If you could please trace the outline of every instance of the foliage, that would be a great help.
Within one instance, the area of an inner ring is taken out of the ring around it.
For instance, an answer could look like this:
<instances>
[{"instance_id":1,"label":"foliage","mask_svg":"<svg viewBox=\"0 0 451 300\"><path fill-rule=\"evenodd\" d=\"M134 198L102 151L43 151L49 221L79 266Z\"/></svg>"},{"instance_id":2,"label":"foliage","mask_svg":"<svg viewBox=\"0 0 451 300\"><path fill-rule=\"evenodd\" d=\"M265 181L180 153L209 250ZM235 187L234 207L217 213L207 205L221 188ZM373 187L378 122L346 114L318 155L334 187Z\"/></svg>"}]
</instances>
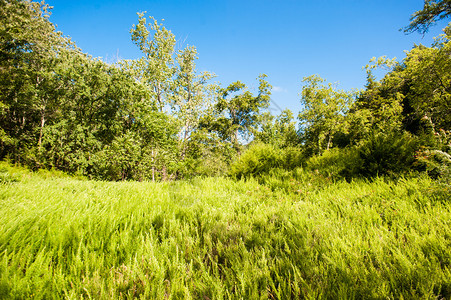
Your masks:
<instances>
[{"instance_id":1,"label":"foliage","mask_svg":"<svg viewBox=\"0 0 451 300\"><path fill-rule=\"evenodd\" d=\"M211 132L216 132L222 139L227 141L233 145L235 149L239 149L240 140L247 140L259 126L259 114L261 110L268 107L271 93L271 85L265 79L267 77L264 73L258 77L259 84L257 97L253 95L242 82L238 81L231 84L226 88L219 90L219 96L210 113L201 120L201 126ZM241 91L243 91L239 94L234 94Z\"/></svg>"},{"instance_id":2,"label":"foliage","mask_svg":"<svg viewBox=\"0 0 451 300\"><path fill-rule=\"evenodd\" d=\"M206 83L215 76L207 71L197 75L195 61L197 58L197 50L193 47L188 47L177 54L178 68L176 71L176 77L173 83L171 99L172 110L180 127L179 138L179 144L180 160L184 160L187 154L192 151L188 148L194 144L190 142L191 136L200 126L200 121L207 111L213 100L216 95L217 86L213 84L209 85Z\"/></svg>"},{"instance_id":3,"label":"foliage","mask_svg":"<svg viewBox=\"0 0 451 300\"><path fill-rule=\"evenodd\" d=\"M348 124L348 130L345 134L340 133L345 145L357 145L367 140L374 131L383 132L387 132L395 130L401 130L402 126L402 115L403 107L402 103L404 96L398 89L394 88L388 76L399 66L395 59L389 59L384 56L377 59L372 57L369 64L365 66L367 74L367 83L364 90L357 93L356 101L352 104L346 117ZM373 72L376 68L381 68L390 71L380 82L376 81Z\"/></svg>"},{"instance_id":4,"label":"foliage","mask_svg":"<svg viewBox=\"0 0 451 300\"><path fill-rule=\"evenodd\" d=\"M304 153L295 147L279 148L270 144L266 144L261 142L253 142L238 158L234 160L230 167L228 174L234 178L246 178L253 177L258 178L262 175L271 173L273 169L278 169L291 170L302 165L301 164L305 161Z\"/></svg>"},{"instance_id":5,"label":"foliage","mask_svg":"<svg viewBox=\"0 0 451 300\"><path fill-rule=\"evenodd\" d=\"M451 81L450 73L451 63L450 52L451 43L449 39L449 34L445 34L438 38L432 47L416 46L406 53L406 57L401 63L382 57L377 60L373 58L374 64L366 66L368 77L366 88L359 96L350 111L351 132L353 141L367 138L367 134L373 130L386 131L404 129L414 134L421 134L421 132L432 132L442 129L447 130L451 127L450 114L451 92L449 88ZM385 68L389 71L380 82L375 81L371 71L378 67ZM444 32L450 32L447 28Z\"/></svg>"},{"instance_id":6,"label":"foliage","mask_svg":"<svg viewBox=\"0 0 451 300\"><path fill-rule=\"evenodd\" d=\"M43 3L13 0L0 2L0 104L0 157L9 156L17 160L30 156L27 152L35 144L40 144L42 140L42 131L48 116L58 113L58 95L62 88L59 76L54 71L61 63L60 55L73 47L68 39L62 37L61 33L56 32L53 24L48 21L50 13L50 7Z\"/></svg>"},{"instance_id":7,"label":"foliage","mask_svg":"<svg viewBox=\"0 0 451 300\"><path fill-rule=\"evenodd\" d=\"M419 167L424 161L420 162L418 153L420 142L418 138L407 133L394 131L386 133L379 131L372 131L367 139L360 144L343 148L336 148L326 151L321 155L311 157L307 160L305 165L307 170L313 171L324 176L335 180L340 179L352 180L354 178L362 177L372 178L387 175L396 177L425 167Z\"/></svg>"},{"instance_id":8,"label":"foliage","mask_svg":"<svg viewBox=\"0 0 451 300\"><path fill-rule=\"evenodd\" d=\"M404 32L409 33L416 31L422 34L426 33L431 25L432 25L437 21L448 17L451 13L451 0L425 0L423 9L414 13L410 19L410 24L404 30Z\"/></svg>"},{"instance_id":9,"label":"foliage","mask_svg":"<svg viewBox=\"0 0 451 300\"><path fill-rule=\"evenodd\" d=\"M279 148L294 147L298 146L300 142L299 140L299 136L296 129L296 125L293 119L293 113L287 109L282 111L279 116L275 117L268 113L263 113L260 117L261 128L254 133L254 140L273 145Z\"/></svg>"},{"instance_id":10,"label":"foliage","mask_svg":"<svg viewBox=\"0 0 451 300\"><path fill-rule=\"evenodd\" d=\"M124 61L111 65L82 53L70 41L55 31L55 27L48 21L49 9L48 5L25 1L10 1L2 4L7 14L2 20L2 58L1 77L2 83L0 113L0 156L37 168L54 168L95 178L114 180L166 179L178 175L183 167L190 133L197 129L197 125L211 88L205 84L212 76L207 73L197 76L195 68L196 51L192 46L180 52L175 59L175 39L172 33L153 19L149 29L143 14L139 14L139 24L132 29L132 39L144 54L144 58L134 61ZM162 111L168 104L173 110L172 114Z\"/></svg>"},{"instance_id":11,"label":"foliage","mask_svg":"<svg viewBox=\"0 0 451 300\"><path fill-rule=\"evenodd\" d=\"M152 100L156 102L161 113L166 104L170 101L167 99L170 92L171 79L174 72L173 58L176 43L175 36L167 29L163 25L158 23L153 17L149 17L150 23L150 27L147 23L147 20L144 13L138 13L139 20L138 25L134 25L130 32L132 40L140 49L144 56L134 63L140 75L140 79L149 89L151 94ZM153 30L153 36L150 35Z\"/></svg>"},{"instance_id":12,"label":"foliage","mask_svg":"<svg viewBox=\"0 0 451 300\"><path fill-rule=\"evenodd\" d=\"M449 71L451 67L451 31L445 30L449 33L437 38L433 47L416 46L408 53L404 61L405 69L393 74L402 85L407 87L405 103L406 117L419 123L422 128L431 126L430 130L447 129L451 128L451 111L450 107L451 103L451 76ZM407 112L406 109L411 109Z\"/></svg>"},{"instance_id":13,"label":"foliage","mask_svg":"<svg viewBox=\"0 0 451 300\"><path fill-rule=\"evenodd\" d=\"M418 144L417 139L405 132L400 132L394 131L389 133L373 132L368 140L363 145L359 147L359 156L362 161L362 164L360 170L360 174L371 177L375 176L390 175L394 175L409 171L415 160L414 155L418 148Z\"/></svg>"},{"instance_id":14,"label":"foliage","mask_svg":"<svg viewBox=\"0 0 451 300\"><path fill-rule=\"evenodd\" d=\"M303 82L305 83L302 90L302 96L301 103L303 107L298 117L301 123L300 125L301 137L306 147L310 148L314 154L320 154L325 150L329 150L332 146L332 142L335 135L341 131L346 131L346 121L345 116L349 107L352 102L353 95L344 91L336 91L332 84L324 85L325 80L316 75L304 78Z\"/></svg>"},{"instance_id":15,"label":"foliage","mask_svg":"<svg viewBox=\"0 0 451 300\"><path fill-rule=\"evenodd\" d=\"M422 171L426 171L428 175L437 180L437 184L443 188L449 194L451 187L451 133L443 130L441 130L433 135L433 139L427 147L421 147L415 154L415 160L414 167Z\"/></svg>"},{"instance_id":16,"label":"foliage","mask_svg":"<svg viewBox=\"0 0 451 300\"><path fill-rule=\"evenodd\" d=\"M196 68L197 50L192 45L177 51L175 35L161 23L144 13L138 13L138 22L130 31L132 40L142 53L142 58L110 64L83 53L48 20L51 11L48 5L31 1L10 0L0 2L0 157L38 169L54 169L102 180L166 180L230 174L238 178L255 176L261 179L273 173L291 171L302 165L309 172L317 173L325 178L353 178L357 176L373 177L382 174L404 173L411 167L446 181L447 165L440 153L449 154L448 146L437 142L435 138L450 130L451 58L450 27L429 47L415 45L401 62L383 57L373 60L366 66L367 82L365 89L357 93L338 90L336 86L315 75L304 78L301 97L300 125L297 129L291 110L285 110L278 117L264 111L269 106L271 87L264 74L258 77L258 88L255 93L239 80L225 87L210 82L214 75L207 72L199 73ZM425 1L425 8L413 16L410 30L425 29L432 21L449 16L449 1ZM379 82L372 73L377 67L389 71ZM415 164L412 150L419 150Z\"/></svg>"},{"instance_id":17,"label":"foliage","mask_svg":"<svg viewBox=\"0 0 451 300\"><path fill-rule=\"evenodd\" d=\"M229 172L231 176L235 177L239 179L243 177L248 177L253 175L257 175L269 171L270 169L279 167L281 163L281 155L280 150L271 145L267 144L259 143L254 143L232 164Z\"/></svg>"},{"instance_id":18,"label":"foliage","mask_svg":"<svg viewBox=\"0 0 451 300\"><path fill-rule=\"evenodd\" d=\"M224 88L208 83L214 75L196 71L197 50L192 45L176 52L176 37L155 19L140 12L130 35L144 57L111 65L84 54L49 22L50 7L43 2L11 0L0 3L0 157L41 170L37 173L1 162L0 172L0 298L67 298L218 299L293 298L324 299L356 298L360 299L451 298L450 166L451 86L450 26L432 47L415 46L401 63L382 57L367 66L367 86L359 93L340 91L317 75L304 78L298 132L291 112L287 110L275 117L263 111L269 106L271 86L261 74L256 95L239 80ZM426 30L431 21L449 16L449 1L426 1L424 10L415 14L410 29ZM127 182L83 181L68 177L60 170L96 179ZM371 71L382 66L389 72L378 82ZM426 171L429 176L402 177L412 170Z\"/></svg>"},{"instance_id":19,"label":"foliage","mask_svg":"<svg viewBox=\"0 0 451 300\"><path fill-rule=\"evenodd\" d=\"M197 130L191 134L188 149L187 156L195 160L193 166L185 172L184 176L191 177L199 175L204 176L219 176L227 174L231 163L236 157L237 153L231 144L223 140L214 132L210 132L204 128Z\"/></svg>"},{"instance_id":20,"label":"foliage","mask_svg":"<svg viewBox=\"0 0 451 300\"><path fill-rule=\"evenodd\" d=\"M327 150L320 156L313 156L308 159L306 163L306 169L316 172L321 175L334 180L344 178L348 180L357 177L362 169L363 161L356 146L342 149L338 148Z\"/></svg>"},{"instance_id":21,"label":"foliage","mask_svg":"<svg viewBox=\"0 0 451 300\"><path fill-rule=\"evenodd\" d=\"M448 153L438 150L424 150L422 151L418 151L415 157L417 161L416 160L416 164L421 166L427 171L430 176L434 178L443 177L448 181L450 177L451 161L451 157Z\"/></svg>"}]
</instances>

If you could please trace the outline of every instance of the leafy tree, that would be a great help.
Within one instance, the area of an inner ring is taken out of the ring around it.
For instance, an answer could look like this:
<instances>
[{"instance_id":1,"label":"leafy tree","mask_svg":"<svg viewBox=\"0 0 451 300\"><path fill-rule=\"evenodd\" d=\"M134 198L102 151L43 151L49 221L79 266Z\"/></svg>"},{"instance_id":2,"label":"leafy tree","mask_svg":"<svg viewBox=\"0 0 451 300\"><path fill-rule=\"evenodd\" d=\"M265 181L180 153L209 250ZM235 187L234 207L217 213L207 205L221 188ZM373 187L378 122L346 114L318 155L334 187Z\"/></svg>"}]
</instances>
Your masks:
<instances>
[{"instance_id":1,"label":"leafy tree","mask_svg":"<svg viewBox=\"0 0 451 300\"><path fill-rule=\"evenodd\" d=\"M276 117L272 116L269 112L261 115L260 118L261 128L255 134L255 140L260 141L266 144L270 144L279 148L293 147L299 145L299 137L297 133L296 126L294 121L293 114L289 109L285 109L287 110L282 111L280 115Z\"/></svg>"},{"instance_id":2,"label":"leafy tree","mask_svg":"<svg viewBox=\"0 0 451 300\"><path fill-rule=\"evenodd\" d=\"M325 80L316 75L312 75L303 79L305 84L302 90L302 95L301 102L303 107L299 114L301 138L305 144L305 146L315 153L320 154L324 151L332 147L334 137L338 132L347 130L347 125L345 116L353 99L353 94L340 90L336 90L332 84L324 84Z\"/></svg>"},{"instance_id":3,"label":"leafy tree","mask_svg":"<svg viewBox=\"0 0 451 300\"><path fill-rule=\"evenodd\" d=\"M411 16L409 26L405 27L403 32L409 33L417 31L422 34L424 34L428 31L429 27L437 21L448 17L451 13L451 0L425 0L423 9L416 12Z\"/></svg>"},{"instance_id":4,"label":"leafy tree","mask_svg":"<svg viewBox=\"0 0 451 300\"><path fill-rule=\"evenodd\" d=\"M356 144L367 139L373 131L381 132L386 132L396 130L400 130L402 125L402 116L404 95L397 85L397 80L387 75L380 82L376 81L372 71L377 68L383 68L391 72L400 67L398 63L395 59L389 59L384 56L377 59L372 57L370 64L365 66L367 74L367 83L364 90L358 94L355 102L353 102L347 115L348 129L348 144Z\"/></svg>"},{"instance_id":5,"label":"leafy tree","mask_svg":"<svg viewBox=\"0 0 451 300\"><path fill-rule=\"evenodd\" d=\"M238 150L240 143L240 138L247 139L255 132L259 125L259 118L260 110L269 106L271 90L271 85L265 79L267 76L263 74L258 77L259 81L258 95L254 96L251 92L247 90L245 84L239 81L232 83L226 88L220 90L218 99L210 113L203 118L201 124L205 128L217 132L222 139L232 144Z\"/></svg>"},{"instance_id":6,"label":"leafy tree","mask_svg":"<svg viewBox=\"0 0 451 300\"><path fill-rule=\"evenodd\" d=\"M447 30L448 34L442 35L432 47L416 46L409 52L403 62L404 67L398 71L392 73L390 76L395 78L400 89L402 89L405 96L404 107L405 122L408 129L414 132L421 128L429 127L434 131L441 128L447 130L451 129L451 40L451 31Z\"/></svg>"},{"instance_id":7,"label":"leafy tree","mask_svg":"<svg viewBox=\"0 0 451 300\"><path fill-rule=\"evenodd\" d=\"M347 116L349 124L349 139L354 144L359 144L357 148L362 165L358 173L365 176L372 176L384 174L394 174L408 170L414 166L414 152L419 150L421 145L421 150L416 153L417 160L415 163L417 168L427 160L420 161L424 153L446 153L449 148L446 137L442 142L441 135L446 136L451 124L449 116L451 112L450 88L451 82L449 70L451 69L449 33L448 27L443 35L437 39L432 47L419 46L415 45L412 50L406 53L406 57L401 63L381 57L371 66L367 66L368 80L366 88L358 97ZM378 83L370 71L377 67L385 67L390 71ZM435 162L431 158L431 164L436 168Z\"/></svg>"},{"instance_id":8,"label":"leafy tree","mask_svg":"<svg viewBox=\"0 0 451 300\"><path fill-rule=\"evenodd\" d=\"M195 47L188 47L177 53L177 63L176 76L173 83L171 104L174 115L176 116L180 127L179 139L180 143L180 157L182 161L185 158L191 135L199 126L200 119L204 114L211 100L211 95L214 94L215 85L208 85L207 82L215 76L207 71L200 74L196 74L196 66L195 62L197 58L197 51Z\"/></svg>"},{"instance_id":9,"label":"leafy tree","mask_svg":"<svg viewBox=\"0 0 451 300\"><path fill-rule=\"evenodd\" d=\"M55 74L61 79L62 90L58 95L59 102L58 109L58 115L52 115L48 123L47 130L43 130L43 140L42 147L39 151L39 161L46 166L54 167L71 172L77 172L87 175L93 175L96 163L95 159L96 153L111 143L116 137L120 136L136 122L138 104L146 93L141 86L126 70L107 64L102 61L77 52L66 52L65 63L54 69Z\"/></svg>"},{"instance_id":10,"label":"leafy tree","mask_svg":"<svg viewBox=\"0 0 451 300\"><path fill-rule=\"evenodd\" d=\"M9 155L16 160L29 154L29 150L36 143L41 145L44 127L48 118L57 112L59 104L57 94L62 85L59 76L54 72L54 68L61 63L60 55L62 51L72 48L70 41L55 31L55 27L48 19L50 12L50 8L47 4L28 1L11 0L9 1L0 1L0 86L1 113L0 118L1 156Z\"/></svg>"},{"instance_id":11,"label":"leafy tree","mask_svg":"<svg viewBox=\"0 0 451 300\"><path fill-rule=\"evenodd\" d=\"M439 129L449 130L451 126L450 112L451 102L451 80L450 76L451 60L450 55L451 51L450 34L445 34L438 38L432 47L426 47L422 45L416 46L406 54L406 58L400 63L380 57L372 66L367 66L368 76L368 83L365 90L359 96L351 110L350 116L355 120L361 119L352 126L352 132L368 133L371 128L381 131L390 131L401 128L415 134L423 132L434 132ZM373 68L386 66L389 71L379 83L375 81L370 72ZM365 138L364 134L359 138Z\"/></svg>"},{"instance_id":12,"label":"leafy tree","mask_svg":"<svg viewBox=\"0 0 451 300\"><path fill-rule=\"evenodd\" d=\"M147 85L151 92L152 99L157 102L159 110L162 111L168 103L167 95L169 94L171 84L171 80L174 73L174 57L176 39L174 35L161 24L158 23L153 17L149 17L150 24L147 23L147 19L144 12L138 14L139 20L137 25L134 25L130 32L131 32L132 41L136 44L144 55L141 59L137 60L135 66L140 72L141 81ZM150 35L153 30L154 34Z\"/></svg>"},{"instance_id":13,"label":"leafy tree","mask_svg":"<svg viewBox=\"0 0 451 300\"><path fill-rule=\"evenodd\" d=\"M166 169L175 159L174 151L176 143L176 129L175 122L165 114L157 111L155 111L139 117L133 126L114 138L112 142L105 147L97 154L96 171L95 176L105 179L114 180L120 180L131 179L141 181L147 179L154 181L158 179L165 180L167 175Z\"/></svg>"}]
</instances>

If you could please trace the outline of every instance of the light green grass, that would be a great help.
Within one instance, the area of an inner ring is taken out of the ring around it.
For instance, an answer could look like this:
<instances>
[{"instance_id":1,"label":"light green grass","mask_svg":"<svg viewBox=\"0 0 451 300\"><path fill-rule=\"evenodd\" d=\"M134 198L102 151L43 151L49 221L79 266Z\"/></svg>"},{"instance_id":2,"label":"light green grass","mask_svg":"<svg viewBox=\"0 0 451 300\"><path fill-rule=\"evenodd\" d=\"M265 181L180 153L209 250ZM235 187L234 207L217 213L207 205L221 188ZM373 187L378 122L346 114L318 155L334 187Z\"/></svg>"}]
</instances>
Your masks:
<instances>
[{"instance_id":1,"label":"light green grass","mask_svg":"<svg viewBox=\"0 0 451 300\"><path fill-rule=\"evenodd\" d=\"M0 186L0 299L112 299L131 298L154 299L380 299L431 299L451 297L451 203L444 192L438 193L433 182L427 178L406 179L395 182L385 180L344 182L315 185L316 180L291 181L292 190L269 188L252 180L238 182L223 178L210 178L168 183L132 182L97 182L19 171L4 164L0 168L2 182Z\"/></svg>"}]
</instances>

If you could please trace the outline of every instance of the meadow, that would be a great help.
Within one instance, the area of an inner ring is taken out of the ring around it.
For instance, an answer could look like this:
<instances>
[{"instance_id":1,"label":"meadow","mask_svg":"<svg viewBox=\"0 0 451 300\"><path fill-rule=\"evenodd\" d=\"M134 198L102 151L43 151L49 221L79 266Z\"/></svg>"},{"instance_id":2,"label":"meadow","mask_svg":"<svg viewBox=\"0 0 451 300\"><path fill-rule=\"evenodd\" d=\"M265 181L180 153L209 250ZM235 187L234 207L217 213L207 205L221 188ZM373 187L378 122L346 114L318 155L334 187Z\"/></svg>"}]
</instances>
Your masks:
<instances>
[{"instance_id":1,"label":"meadow","mask_svg":"<svg viewBox=\"0 0 451 300\"><path fill-rule=\"evenodd\" d=\"M299 169L292 174L291 179L267 179L264 183L255 179L235 180L228 178L195 178L191 180L155 183L151 182L111 182L93 181L45 171L35 173L1 162L0 172L0 299L7 299L291 299L451 299L451 203L447 189L425 176L414 176L397 179L378 178L371 180L331 181Z\"/></svg>"}]
</instances>

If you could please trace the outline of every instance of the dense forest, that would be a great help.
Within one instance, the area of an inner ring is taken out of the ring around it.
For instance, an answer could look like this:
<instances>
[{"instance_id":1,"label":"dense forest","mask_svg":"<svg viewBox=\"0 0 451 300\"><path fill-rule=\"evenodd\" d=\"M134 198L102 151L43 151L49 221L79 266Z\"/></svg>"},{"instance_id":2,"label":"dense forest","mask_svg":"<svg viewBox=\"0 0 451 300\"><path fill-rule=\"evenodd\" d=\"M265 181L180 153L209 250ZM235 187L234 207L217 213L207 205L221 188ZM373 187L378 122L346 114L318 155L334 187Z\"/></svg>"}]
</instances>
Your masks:
<instances>
[{"instance_id":1,"label":"dense forest","mask_svg":"<svg viewBox=\"0 0 451 300\"><path fill-rule=\"evenodd\" d=\"M49 21L50 7L43 3L27 1L3 1L1 5L0 82L0 158L36 169L53 169L103 180L165 180L186 178L198 175L229 175L236 177L264 174L275 168L290 170L300 166L323 172L327 176L350 179L356 176L397 175L404 172L425 171L436 177L447 174L450 163L451 95L451 27L446 27L432 46L415 45L400 62L384 57L374 59L366 66L367 82L363 90L350 92L341 90L316 74L303 79L300 103L301 110L296 120L291 111L287 110L275 117L266 110L270 103L271 87L264 74L258 76L258 91L251 92L240 80L223 87L212 82L213 74L196 70L197 50L191 46L175 51L176 38L164 25L142 13L138 14L138 23L130 30L131 38L142 53L142 57L135 60L124 60L111 64L85 54ZM435 20L447 17L450 12L450 1L426 1L424 9L412 15L412 23L404 30L424 32ZM376 80L373 71L384 67L388 73L380 80Z\"/></svg>"}]
</instances>

